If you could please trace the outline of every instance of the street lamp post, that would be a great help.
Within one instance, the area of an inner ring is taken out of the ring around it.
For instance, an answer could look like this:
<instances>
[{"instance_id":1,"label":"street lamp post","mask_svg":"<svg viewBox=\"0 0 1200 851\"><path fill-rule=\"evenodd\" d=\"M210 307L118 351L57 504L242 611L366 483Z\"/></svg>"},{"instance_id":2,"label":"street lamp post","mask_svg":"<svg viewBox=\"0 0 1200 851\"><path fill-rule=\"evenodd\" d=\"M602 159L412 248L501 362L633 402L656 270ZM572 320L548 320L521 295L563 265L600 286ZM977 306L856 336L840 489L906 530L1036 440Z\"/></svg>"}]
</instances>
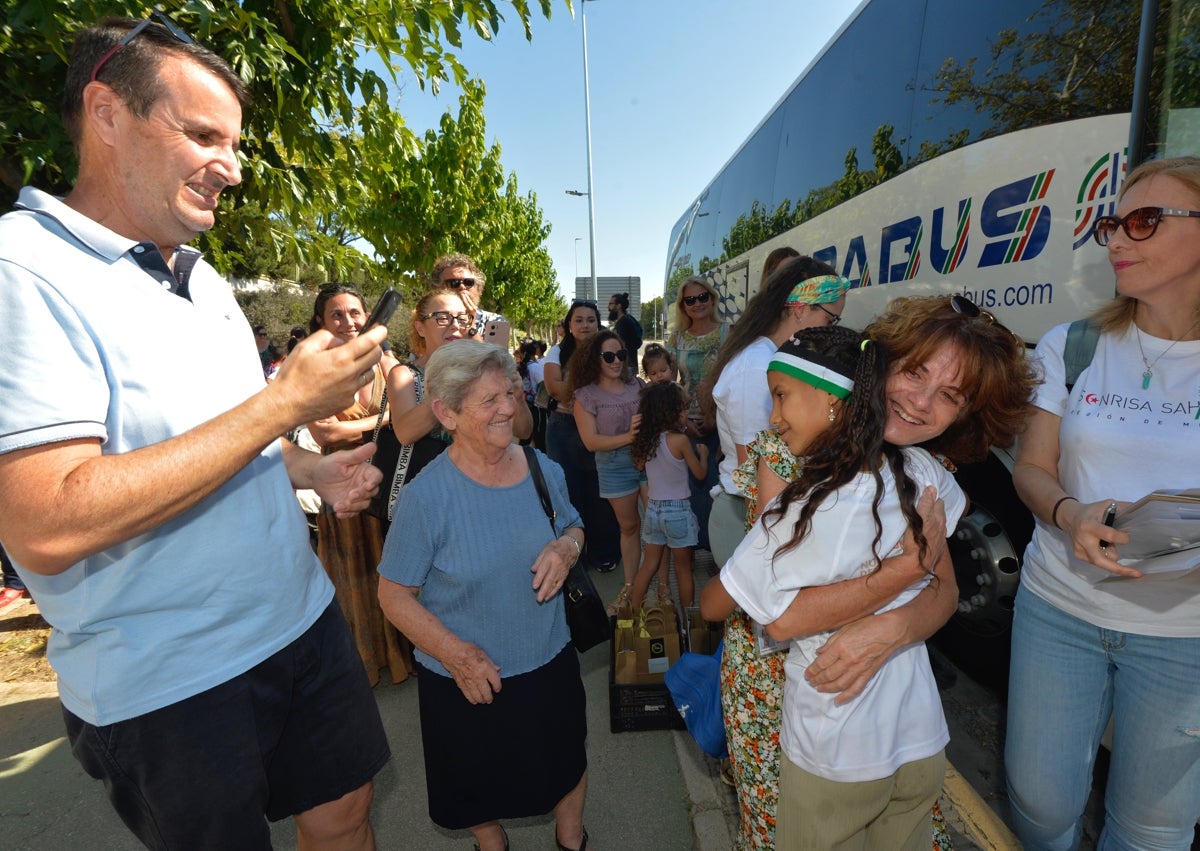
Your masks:
<instances>
[{"instance_id":1,"label":"street lamp post","mask_svg":"<svg viewBox=\"0 0 1200 851\"><path fill-rule=\"evenodd\" d=\"M590 270L591 278L591 299L598 300L598 293L596 272L594 191L593 182L589 79L586 22L586 4L590 0L581 0L582 36L584 83L585 117L588 183L587 187L589 222Z\"/></svg>"}]
</instances>

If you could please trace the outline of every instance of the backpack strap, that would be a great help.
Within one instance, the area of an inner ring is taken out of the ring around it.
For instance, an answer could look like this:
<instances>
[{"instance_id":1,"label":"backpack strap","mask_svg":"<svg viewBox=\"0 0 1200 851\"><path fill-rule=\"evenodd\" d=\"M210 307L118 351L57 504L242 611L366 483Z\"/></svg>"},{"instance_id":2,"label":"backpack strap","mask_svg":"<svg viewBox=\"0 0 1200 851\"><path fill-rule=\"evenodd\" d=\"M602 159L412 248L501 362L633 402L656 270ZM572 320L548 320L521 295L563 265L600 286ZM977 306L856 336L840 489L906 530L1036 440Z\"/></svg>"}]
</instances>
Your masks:
<instances>
[{"instance_id":1,"label":"backpack strap","mask_svg":"<svg viewBox=\"0 0 1200 851\"><path fill-rule=\"evenodd\" d=\"M1101 328L1090 319L1079 319L1070 324L1064 349L1065 385L1069 394L1081 373L1092 363Z\"/></svg>"}]
</instances>

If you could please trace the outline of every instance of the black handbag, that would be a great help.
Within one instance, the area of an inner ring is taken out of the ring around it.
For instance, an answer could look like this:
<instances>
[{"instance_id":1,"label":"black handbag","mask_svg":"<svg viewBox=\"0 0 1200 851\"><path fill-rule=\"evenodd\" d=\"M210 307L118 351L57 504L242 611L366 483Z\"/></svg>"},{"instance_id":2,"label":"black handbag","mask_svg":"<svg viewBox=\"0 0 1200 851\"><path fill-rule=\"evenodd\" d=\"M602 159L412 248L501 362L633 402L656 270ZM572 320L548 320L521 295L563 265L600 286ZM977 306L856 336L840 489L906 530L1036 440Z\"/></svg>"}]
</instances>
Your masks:
<instances>
[{"instance_id":1,"label":"black handbag","mask_svg":"<svg viewBox=\"0 0 1200 851\"><path fill-rule=\"evenodd\" d=\"M611 639L611 624L604 604L581 560L577 559L570 569L562 590L566 618L573 644L578 652L584 652L599 644ZM555 537L560 537L555 523L556 515L536 453L531 447L525 446L524 450L535 486Z\"/></svg>"}]
</instances>

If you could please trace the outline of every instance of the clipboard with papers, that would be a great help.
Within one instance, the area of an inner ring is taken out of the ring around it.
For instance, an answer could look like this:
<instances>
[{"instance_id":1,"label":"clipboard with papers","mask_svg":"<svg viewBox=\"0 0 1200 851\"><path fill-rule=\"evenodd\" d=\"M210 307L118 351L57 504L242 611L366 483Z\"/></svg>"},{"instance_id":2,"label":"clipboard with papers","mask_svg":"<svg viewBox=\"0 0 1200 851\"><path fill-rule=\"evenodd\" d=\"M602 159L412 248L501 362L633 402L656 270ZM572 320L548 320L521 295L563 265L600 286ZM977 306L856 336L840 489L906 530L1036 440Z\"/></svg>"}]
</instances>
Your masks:
<instances>
[{"instance_id":1,"label":"clipboard with papers","mask_svg":"<svg viewBox=\"0 0 1200 851\"><path fill-rule=\"evenodd\" d=\"M1160 572L1183 570L1200 565L1200 489L1183 490L1159 490L1146 495L1116 515L1112 527L1130 534L1130 542L1119 545L1120 561L1124 564L1132 563L1144 572ZM1154 564L1161 559L1162 564Z\"/></svg>"}]
</instances>

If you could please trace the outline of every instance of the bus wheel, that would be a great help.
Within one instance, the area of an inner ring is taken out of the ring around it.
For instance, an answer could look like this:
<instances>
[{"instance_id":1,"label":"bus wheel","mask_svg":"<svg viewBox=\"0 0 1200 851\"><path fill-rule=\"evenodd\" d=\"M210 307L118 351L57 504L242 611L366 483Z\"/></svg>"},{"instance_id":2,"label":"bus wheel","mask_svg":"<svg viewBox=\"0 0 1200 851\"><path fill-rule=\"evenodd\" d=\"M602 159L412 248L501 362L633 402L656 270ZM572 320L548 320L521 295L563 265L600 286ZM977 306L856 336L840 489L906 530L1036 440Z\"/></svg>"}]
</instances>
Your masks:
<instances>
[{"instance_id":1,"label":"bus wheel","mask_svg":"<svg viewBox=\"0 0 1200 851\"><path fill-rule=\"evenodd\" d=\"M996 638L1007 633L1011 626L1015 594L1019 583L1020 561L1013 544L1000 521L984 507L974 503L971 511L962 517L949 544L959 590L959 606L952 620L966 632L981 638Z\"/></svg>"}]
</instances>

